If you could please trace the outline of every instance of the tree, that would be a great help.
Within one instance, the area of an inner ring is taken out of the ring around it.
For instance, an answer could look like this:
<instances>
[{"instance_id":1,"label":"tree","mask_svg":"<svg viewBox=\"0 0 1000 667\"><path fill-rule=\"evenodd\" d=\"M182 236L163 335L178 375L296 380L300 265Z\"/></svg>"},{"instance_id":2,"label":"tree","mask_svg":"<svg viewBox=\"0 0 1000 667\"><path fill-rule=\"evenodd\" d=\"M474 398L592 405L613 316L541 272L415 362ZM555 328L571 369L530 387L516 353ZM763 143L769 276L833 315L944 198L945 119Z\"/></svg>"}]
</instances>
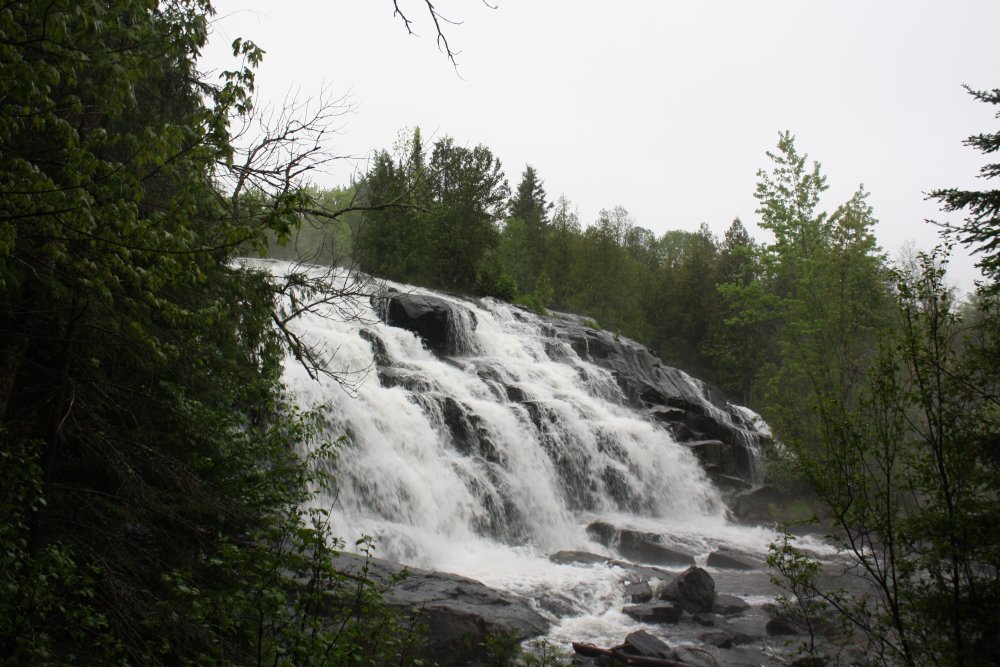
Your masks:
<instances>
[{"instance_id":1,"label":"tree","mask_svg":"<svg viewBox=\"0 0 1000 667\"><path fill-rule=\"evenodd\" d=\"M505 234L509 248L506 264L510 273L524 292L528 292L533 289L544 266L547 252L548 218L552 205L546 201L546 194L541 180L532 166L527 165L515 192L508 205L508 218L505 224Z\"/></svg>"},{"instance_id":2,"label":"tree","mask_svg":"<svg viewBox=\"0 0 1000 667\"><path fill-rule=\"evenodd\" d=\"M763 381L761 374L771 352L777 322L771 296L766 290L761 267L762 251L737 218L725 232L719 251L719 276L716 288L719 296L718 318L705 341L704 352L711 360L713 381L745 405L760 406L759 384Z\"/></svg>"},{"instance_id":3,"label":"tree","mask_svg":"<svg viewBox=\"0 0 1000 667\"><path fill-rule=\"evenodd\" d=\"M576 289L571 283L571 268L576 245L578 245L581 233L579 218L571 203L565 196L561 195L554 206L549 227L548 242L549 252L546 263L545 269L553 285L553 302L557 304L567 304L570 296Z\"/></svg>"},{"instance_id":4,"label":"tree","mask_svg":"<svg viewBox=\"0 0 1000 667\"><path fill-rule=\"evenodd\" d=\"M1000 218L1000 189L973 191L951 188L935 190L929 196L941 202L945 211L967 211L969 216L962 225L943 225L943 233L982 255L978 265L994 285L1000 284ZM1000 131L975 135L968 138L964 143L988 155L1000 152ZM966 89L976 100L993 105L1000 105L1000 88L989 91L974 91L966 85ZM980 177L987 179L1000 178L1000 163L990 163L980 168ZM1000 119L1000 110L995 116Z\"/></svg>"},{"instance_id":5,"label":"tree","mask_svg":"<svg viewBox=\"0 0 1000 667\"><path fill-rule=\"evenodd\" d=\"M651 340L666 362L702 376L706 375L707 361L701 352L717 309L717 250L715 238L707 226L703 223L697 232L676 230L665 232L655 246L659 262L655 268L654 289L649 290L646 309L653 331Z\"/></svg>"},{"instance_id":6,"label":"tree","mask_svg":"<svg viewBox=\"0 0 1000 667\"><path fill-rule=\"evenodd\" d=\"M570 281L574 289L568 304L576 311L594 318L605 328L639 339L644 339L648 332L641 304L644 292L642 285L646 271L644 266L629 256L626 243L635 226L634 220L625 208L617 206L610 210L601 209L597 220L583 232L573 254Z\"/></svg>"},{"instance_id":7,"label":"tree","mask_svg":"<svg viewBox=\"0 0 1000 667\"><path fill-rule=\"evenodd\" d=\"M759 248L759 276L752 282L739 281L724 288L732 308L738 302L737 314L729 320L734 324L772 327L771 344L765 360L767 381L763 407L779 438L789 444L807 445L819 431L815 408L828 402L849 405L871 358L877 334L885 322L886 285L883 255L871 231L876 223L863 188L831 215L818 210L820 194L828 187L817 162L807 167L807 156L798 154L791 134L781 133L777 153L768 152L773 169L758 172L757 196L762 227L774 234L773 242Z\"/></svg>"},{"instance_id":8,"label":"tree","mask_svg":"<svg viewBox=\"0 0 1000 667\"><path fill-rule=\"evenodd\" d=\"M291 318L277 292L309 291L294 278L282 285L236 261L237 251L288 238L316 199L299 181L323 153L313 146L329 109L298 120L284 118L254 146L240 144L230 128L252 119L253 69L262 54L252 43L237 39L232 48L242 63L215 85L202 82L196 67L213 8L202 0L78 2L13 3L0 12L0 361L0 653L15 664L195 663L250 664L328 654L335 661L383 664L400 656L372 640L385 616L359 618L352 608L373 610L371 589L358 598L333 587L330 532L299 509L308 498L309 468L296 449L310 437L309 421L285 403L279 378L284 353L318 361L286 326Z\"/></svg>"},{"instance_id":9,"label":"tree","mask_svg":"<svg viewBox=\"0 0 1000 667\"><path fill-rule=\"evenodd\" d=\"M494 290L501 271L498 249L500 234L498 225L505 211L510 192L500 162L486 146L479 145L471 149L456 145L451 137L444 137L435 142L427 169L429 202L427 223L432 236L432 244L429 248L429 278L438 287L476 293L490 293Z\"/></svg>"},{"instance_id":10,"label":"tree","mask_svg":"<svg viewBox=\"0 0 1000 667\"><path fill-rule=\"evenodd\" d=\"M867 642L867 658L878 665L996 665L1000 657L993 634L1000 619L1000 500L996 492L1000 479L997 451L1000 437L1000 309L997 299L996 252L996 192L964 192L952 189L933 192L948 211L967 208L972 214L962 226L945 228L945 235L979 249L987 278L971 301L963 304L944 282L950 244L918 255L892 270L894 326L880 331L878 352L849 400L839 399L814 377L816 394L828 398L816 404L816 448L798 448L798 462L850 558L847 571L861 574L869 587L866 594L846 593L816 580L817 567L799 567L810 559L784 542L771 559L803 597L822 601L827 612L850 624ZM862 296L853 303L871 306L871 286L849 282L858 275L853 264L871 257L871 253L846 253L843 249L860 250L874 242L866 240L870 211L861 192L840 210L833 244L843 256L841 288ZM842 378L856 378L859 369L851 358L832 347L829 361ZM996 135L979 135L968 142L982 149L997 149ZM994 94L973 93L985 102L997 99ZM982 171L989 178L997 174L995 165ZM866 338L865 332L850 331L855 337ZM859 317L847 311L848 321Z\"/></svg>"},{"instance_id":11,"label":"tree","mask_svg":"<svg viewBox=\"0 0 1000 667\"><path fill-rule=\"evenodd\" d=\"M896 273L898 328L884 339L867 383L853 407L832 402L820 407L821 448L799 452L801 468L837 529L835 535L850 556L849 572L860 572L871 588L865 593L838 591L810 576L795 580L796 564L807 560L803 553L785 545L773 558L783 574L792 576L800 594L823 601L829 611L852 625L867 639L869 660L883 665L988 665L1000 659L993 636L1000 613L1000 586L995 575L1000 564L1000 502L995 491L1000 480L995 448L1000 439L1000 371L995 356L988 360L982 352L995 346L997 308L994 302L986 318L963 321L958 303L944 283L944 266L938 252L919 255L916 271Z\"/></svg>"}]
</instances>

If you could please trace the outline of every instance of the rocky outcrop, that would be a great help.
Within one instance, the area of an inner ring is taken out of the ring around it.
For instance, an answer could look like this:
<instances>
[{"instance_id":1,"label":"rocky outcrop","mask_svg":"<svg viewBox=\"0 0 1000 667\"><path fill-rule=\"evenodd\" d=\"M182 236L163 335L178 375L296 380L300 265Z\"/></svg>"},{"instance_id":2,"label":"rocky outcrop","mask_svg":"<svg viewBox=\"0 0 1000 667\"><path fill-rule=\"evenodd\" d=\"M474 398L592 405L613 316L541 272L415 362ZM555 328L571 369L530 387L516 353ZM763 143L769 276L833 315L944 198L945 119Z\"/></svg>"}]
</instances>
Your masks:
<instances>
[{"instance_id":1,"label":"rocky outcrop","mask_svg":"<svg viewBox=\"0 0 1000 667\"><path fill-rule=\"evenodd\" d=\"M566 360L566 344L581 358L610 371L629 404L671 433L674 439L688 444L708 472L724 486L733 487L732 480L753 480L757 477L755 453L765 437L747 422L746 412L728 403L719 391L679 370L668 366L646 347L634 341L588 326L577 316L553 313L542 320L546 338L543 347L552 360ZM476 353L472 334L477 325L475 313L459 304L459 299L391 290L370 297L372 304L386 324L412 331L435 354L446 358ZM386 371L385 349L371 332L365 332L365 338L371 343L379 377L386 384L407 386L411 379L407 374ZM541 417L523 388L491 379L505 390L505 400L525 404L535 420Z\"/></svg>"},{"instance_id":2,"label":"rocky outcrop","mask_svg":"<svg viewBox=\"0 0 1000 667\"><path fill-rule=\"evenodd\" d=\"M736 570L744 570L763 569L764 564L758 561L751 556L728 549L720 548L710 554L707 559L706 565L714 568Z\"/></svg>"},{"instance_id":3,"label":"rocky outcrop","mask_svg":"<svg viewBox=\"0 0 1000 667\"><path fill-rule=\"evenodd\" d=\"M466 326L475 329L476 321L473 313L442 298L430 295L400 292L395 290L389 290L382 294L370 297L372 305L388 325L407 329L420 337L428 349L440 355L455 355L466 354L472 351L465 330Z\"/></svg>"},{"instance_id":4,"label":"rocky outcrop","mask_svg":"<svg viewBox=\"0 0 1000 667\"><path fill-rule=\"evenodd\" d=\"M587 534L603 545L616 550L622 557L634 562L667 566L687 566L695 564L694 556L663 545L661 535L624 528L619 529L603 521L596 521L587 526Z\"/></svg>"},{"instance_id":5,"label":"rocky outcrop","mask_svg":"<svg viewBox=\"0 0 1000 667\"><path fill-rule=\"evenodd\" d=\"M690 663L678 661L678 653L666 643L643 629L629 634L621 645L610 648L603 648L590 644L574 642L573 647L576 654L585 658L596 658L602 661L597 663L575 663L579 664L616 664L647 665L661 667L682 667Z\"/></svg>"},{"instance_id":6,"label":"rocky outcrop","mask_svg":"<svg viewBox=\"0 0 1000 667\"><path fill-rule=\"evenodd\" d=\"M337 570L358 576L363 572L382 587L387 589L383 597L386 604L413 618L427 629L423 646L423 654L430 662L443 666L477 664L484 659L487 641L492 636L518 641L544 634L550 625L524 598L495 590L479 582L456 575L409 568L387 561L350 554L340 554L334 560ZM391 583L405 570L409 573L397 583Z\"/></svg>"},{"instance_id":7,"label":"rocky outcrop","mask_svg":"<svg viewBox=\"0 0 1000 667\"><path fill-rule=\"evenodd\" d=\"M553 313L550 318L552 335L567 342L581 358L611 371L626 398L634 407L645 410L649 418L669 430L677 441L689 442L709 472L751 480L757 476L755 452L767 438L746 421L745 412L726 401L719 390L663 363L652 351L637 342L586 326L579 317Z\"/></svg>"},{"instance_id":8,"label":"rocky outcrop","mask_svg":"<svg viewBox=\"0 0 1000 667\"><path fill-rule=\"evenodd\" d=\"M675 603L660 601L661 602L639 604L626 606L622 609L622 613L640 622L655 624L675 624L680 620L682 609Z\"/></svg>"}]
</instances>

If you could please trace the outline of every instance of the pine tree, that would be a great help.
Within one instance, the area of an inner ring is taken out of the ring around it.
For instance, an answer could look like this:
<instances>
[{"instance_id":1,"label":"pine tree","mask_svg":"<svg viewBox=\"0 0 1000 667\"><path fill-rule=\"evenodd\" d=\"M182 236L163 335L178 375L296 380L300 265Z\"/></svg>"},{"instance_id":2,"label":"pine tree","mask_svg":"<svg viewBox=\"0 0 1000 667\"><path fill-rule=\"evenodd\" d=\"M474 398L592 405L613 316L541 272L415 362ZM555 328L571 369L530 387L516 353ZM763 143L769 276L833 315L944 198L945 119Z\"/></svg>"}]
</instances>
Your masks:
<instances>
[{"instance_id":1,"label":"pine tree","mask_svg":"<svg viewBox=\"0 0 1000 667\"><path fill-rule=\"evenodd\" d=\"M978 265L993 284L992 291L1000 291L1000 188L975 191L951 188L934 190L929 196L941 202L945 211L966 211L969 217L959 226L944 225L945 235L958 241L982 256ZM965 142L985 155L992 155L1000 152L1000 131L970 136ZM978 101L993 105L1000 105L1000 88L989 91L976 91L966 86L967 91ZM988 180L1000 178L1000 163L993 162L980 168L980 177ZM995 116L1000 119L1000 110Z\"/></svg>"}]
</instances>

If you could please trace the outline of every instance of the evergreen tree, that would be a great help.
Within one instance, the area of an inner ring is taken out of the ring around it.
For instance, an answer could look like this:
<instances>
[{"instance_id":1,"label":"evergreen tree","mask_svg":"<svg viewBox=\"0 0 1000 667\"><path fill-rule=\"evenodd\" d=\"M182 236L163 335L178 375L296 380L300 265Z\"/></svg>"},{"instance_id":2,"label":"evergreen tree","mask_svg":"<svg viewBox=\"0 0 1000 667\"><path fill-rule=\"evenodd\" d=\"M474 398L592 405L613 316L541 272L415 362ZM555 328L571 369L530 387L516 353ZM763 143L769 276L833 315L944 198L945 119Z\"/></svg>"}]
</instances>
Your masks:
<instances>
[{"instance_id":1,"label":"evergreen tree","mask_svg":"<svg viewBox=\"0 0 1000 667\"><path fill-rule=\"evenodd\" d=\"M549 250L545 265L546 272L550 278L553 289L553 303L565 306L569 301L570 296L576 289L571 277L573 258L580 240L581 231L578 216L571 203L565 196L561 195L554 206L549 227L547 246Z\"/></svg>"},{"instance_id":2,"label":"evergreen tree","mask_svg":"<svg viewBox=\"0 0 1000 667\"><path fill-rule=\"evenodd\" d=\"M994 292L1000 284L1000 217L1000 188L976 191L948 188L933 191L930 196L940 201L945 211L966 211L969 216L963 224L958 226L944 225L944 231L946 235L969 247L981 255L979 266L988 279L992 281ZM1000 132L978 134L970 137L964 142L987 155L1000 152ZM976 91L965 87L978 101L993 105L1000 105L1000 88L989 91ZM987 179L1000 179L1000 163L990 163L980 168L980 177ZM995 116L1000 119L1000 110Z\"/></svg>"},{"instance_id":3,"label":"evergreen tree","mask_svg":"<svg viewBox=\"0 0 1000 667\"><path fill-rule=\"evenodd\" d=\"M510 273L525 292L532 290L546 262L549 216L552 205L547 202L543 184L533 166L527 165L513 197L508 204L508 219L504 229L508 248L506 264Z\"/></svg>"},{"instance_id":4,"label":"evergreen tree","mask_svg":"<svg viewBox=\"0 0 1000 667\"><path fill-rule=\"evenodd\" d=\"M473 293L494 293L502 272L499 253L500 231L498 225L504 214L509 196L509 187L500 162L486 146L479 145L471 149L456 145L451 137L445 137L435 142L427 170L429 199L428 224L431 234L431 243L426 249L429 256L429 278L435 286Z\"/></svg>"}]
</instances>

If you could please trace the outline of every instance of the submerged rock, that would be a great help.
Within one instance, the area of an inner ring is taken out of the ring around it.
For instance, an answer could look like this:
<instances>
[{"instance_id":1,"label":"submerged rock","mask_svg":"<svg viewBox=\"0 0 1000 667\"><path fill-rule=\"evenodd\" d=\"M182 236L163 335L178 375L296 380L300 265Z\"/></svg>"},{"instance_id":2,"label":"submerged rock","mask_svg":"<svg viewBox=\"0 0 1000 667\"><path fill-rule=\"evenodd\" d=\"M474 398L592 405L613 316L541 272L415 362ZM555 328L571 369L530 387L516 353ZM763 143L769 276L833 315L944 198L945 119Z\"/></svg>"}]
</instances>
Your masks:
<instances>
[{"instance_id":1,"label":"submerged rock","mask_svg":"<svg viewBox=\"0 0 1000 667\"><path fill-rule=\"evenodd\" d=\"M688 566L696 564L694 557L690 554L673 549L661 543L662 538L658 534L625 528L619 529L604 521L595 521L588 525L587 530L588 535L604 546L616 549L621 556L633 562L669 566Z\"/></svg>"},{"instance_id":2,"label":"submerged rock","mask_svg":"<svg viewBox=\"0 0 1000 667\"><path fill-rule=\"evenodd\" d=\"M676 652L666 643L644 630L638 630L627 635L624 642L618 649L622 653L652 658L658 658L668 660L675 660L677 656Z\"/></svg>"},{"instance_id":3,"label":"submerged rock","mask_svg":"<svg viewBox=\"0 0 1000 667\"><path fill-rule=\"evenodd\" d=\"M652 600L653 594L652 588L646 580L627 584L625 590L625 595L627 599L633 603L639 604L648 602Z\"/></svg>"}]
</instances>

